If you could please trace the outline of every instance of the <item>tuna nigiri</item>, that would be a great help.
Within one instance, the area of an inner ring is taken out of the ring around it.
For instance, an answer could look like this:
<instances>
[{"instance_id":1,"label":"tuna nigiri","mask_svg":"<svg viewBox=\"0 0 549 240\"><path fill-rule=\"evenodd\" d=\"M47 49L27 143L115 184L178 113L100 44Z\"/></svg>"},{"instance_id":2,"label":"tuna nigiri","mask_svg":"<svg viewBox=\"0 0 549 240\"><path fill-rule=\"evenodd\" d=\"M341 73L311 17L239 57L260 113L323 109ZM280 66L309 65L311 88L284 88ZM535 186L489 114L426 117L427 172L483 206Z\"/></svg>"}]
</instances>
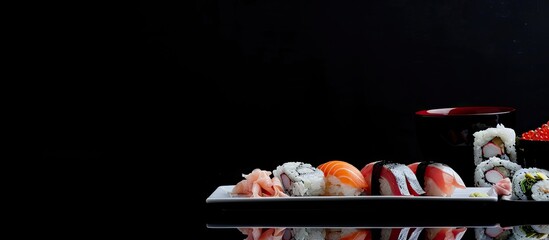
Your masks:
<instances>
[{"instance_id":1,"label":"tuna nigiri","mask_svg":"<svg viewBox=\"0 0 549 240\"><path fill-rule=\"evenodd\" d=\"M364 178L359 170L354 166L349 163L343 161L337 160L333 160L320 165L317 167L323 172L326 179L325 185L326 187L325 195L335 195L354 196L361 195L364 190L368 186Z\"/></svg>"},{"instance_id":2,"label":"tuna nigiri","mask_svg":"<svg viewBox=\"0 0 549 240\"><path fill-rule=\"evenodd\" d=\"M443 197L451 196L454 192L457 187L462 189L466 188L465 184L461 178L452 168L445 164L440 163L428 162L417 162L407 165L415 174L417 178L421 180L420 183L425 191L425 195L434 196L445 196ZM413 188L410 188L410 192L414 195L421 195L413 190Z\"/></svg>"},{"instance_id":3,"label":"tuna nigiri","mask_svg":"<svg viewBox=\"0 0 549 240\"><path fill-rule=\"evenodd\" d=\"M369 187L366 192L371 195L411 195L411 194L408 188L411 187L415 193L423 194L424 192L420 185L416 176L406 165L398 163L392 163L384 161L376 161L367 164L360 170Z\"/></svg>"}]
</instances>

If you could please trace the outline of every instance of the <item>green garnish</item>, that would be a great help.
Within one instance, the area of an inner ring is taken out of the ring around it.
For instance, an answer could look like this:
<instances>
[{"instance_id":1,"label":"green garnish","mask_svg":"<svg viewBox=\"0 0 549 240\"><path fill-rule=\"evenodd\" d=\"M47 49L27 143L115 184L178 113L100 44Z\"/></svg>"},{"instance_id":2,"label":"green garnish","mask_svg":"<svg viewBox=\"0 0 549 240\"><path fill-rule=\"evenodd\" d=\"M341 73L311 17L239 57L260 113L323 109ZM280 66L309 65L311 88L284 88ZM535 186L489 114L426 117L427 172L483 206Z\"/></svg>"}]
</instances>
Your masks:
<instances>
[{"instance_id":1,"label":"green garnish","mask_svg":"<svg viewBox=\"0 0 549 240\"><path fill-rule=\"evenodd\" d=\"M479 192L474 192L470 194L469 197L488 197L488 194Z\"/></svg>"},{"instance_id":2,"label":"green garnish","mask_svg":"<svg viewBox=\"0 0 549 240\"><path fill-rule=\"evenodd\" d=\"M528 195L529 195L528 193L530 192L533 185L537 182L539 181L534 178L525 178L520 184L522 192Z\"/></svg>"},{"instance_id":3,"label":"green garnish","mask_svg":"<svg viewBox=\"0 0 549 240\"><path fill-rule=\"evenodd\" d=\"M539 181L543 180L548 179L546 175L540 172L537 172L533 173L525 173L525 179L520 182L520 184L519 184L522 191L524 193L528 196L530 196L532 194L531 189L533 185Z\"/></svg>"}]
</instances>

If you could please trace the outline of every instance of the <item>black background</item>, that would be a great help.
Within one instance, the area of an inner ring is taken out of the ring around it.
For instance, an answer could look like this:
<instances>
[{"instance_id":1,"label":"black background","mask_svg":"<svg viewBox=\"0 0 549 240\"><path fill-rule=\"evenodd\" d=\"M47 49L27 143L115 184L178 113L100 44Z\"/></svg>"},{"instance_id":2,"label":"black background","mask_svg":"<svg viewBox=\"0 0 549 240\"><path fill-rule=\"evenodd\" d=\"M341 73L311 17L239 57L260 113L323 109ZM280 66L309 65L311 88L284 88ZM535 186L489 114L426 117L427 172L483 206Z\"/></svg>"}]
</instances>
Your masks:
<instances>
[{"instance_id":1,"label":"black background","mask_svg":"<svg viewBox=\"0 0 549 240\"><path fill-rule=\"evenodd\" d=\"M163 182L190 196L200 205L218 185L234 184L254 168L271 169L286 161L305 161L316 165L332 159L341 159L357 165L380 159L395 160L418 158L413 118L415 111L430 108L479 105L511 106L517 109L517 133L540 126L549 119L549 2L540 0L426 1L319 1L208 0L193 2L168 3L144 0L133 6L77 6L88 10L83 16L77 11L56 11L38 24L46 30L36 34L45 41L37 50L43 62L36 70L51 79L38 84L40 95L41 152L44 159L76 162L118 173L127 173L140 178L143 187L163 189ZM198 178L190 177L191 172L203 175Z\"/></svg>"}]
</instances>

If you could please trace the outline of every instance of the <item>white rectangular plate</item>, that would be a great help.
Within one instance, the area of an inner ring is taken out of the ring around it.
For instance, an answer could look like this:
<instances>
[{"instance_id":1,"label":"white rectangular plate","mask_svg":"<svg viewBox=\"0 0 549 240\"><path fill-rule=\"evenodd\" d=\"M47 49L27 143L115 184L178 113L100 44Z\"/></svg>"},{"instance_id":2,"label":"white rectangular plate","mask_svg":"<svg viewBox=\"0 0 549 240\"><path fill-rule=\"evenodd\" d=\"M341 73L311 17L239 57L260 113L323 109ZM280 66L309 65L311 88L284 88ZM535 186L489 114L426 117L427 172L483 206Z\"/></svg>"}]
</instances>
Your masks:
<instances>
[{"instance_id":1,"label":"white rectangular plate","mask_svg":"<svg viewBox=\"0 0 549 240\"><path fill-rule=\"evenodd\" d=\"M224 185L218 187L206 200L207 203L234 203L238 202L242 203L249 202L288 202L292 201L296 202L305 201L345 201L349 200L356 201L368 201L373 200L377 201L382 200L396 200L404 202L411 201L463 201L486 202L497 202L498 197L493 188L487 187L472 187L464 189L456 189L453 195L449 197L427 196L305 196L299 197L295 196L289 197L264 197L256 198L241 196L232 196L231 193L234 185ZM489 195L486 197L470 197L471 194L477 192Z\"/></svg>"}]
</instances>

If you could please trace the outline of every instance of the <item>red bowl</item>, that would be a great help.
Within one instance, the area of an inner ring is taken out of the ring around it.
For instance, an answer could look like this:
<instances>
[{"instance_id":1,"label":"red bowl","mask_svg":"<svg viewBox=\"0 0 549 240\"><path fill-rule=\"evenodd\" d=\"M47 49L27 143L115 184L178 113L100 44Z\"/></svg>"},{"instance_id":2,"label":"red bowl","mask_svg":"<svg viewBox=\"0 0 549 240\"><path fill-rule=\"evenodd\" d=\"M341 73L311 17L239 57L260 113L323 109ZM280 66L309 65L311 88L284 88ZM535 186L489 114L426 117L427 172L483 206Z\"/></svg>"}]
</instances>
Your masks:
<instances>
[{"instance_id":1,"label":"red bowl","mask_svg":"<svg viewBox=\"0 0 549 240\"><path fill-rule=\"evenodd\" d=\"M464 107L442 108L425 110L421 110L416 112L417 115L426 116L459 116L482 115L498 115L508 113L515 111L515 109L511 107L489 106L474 106L470 107Z\"/></svg>"},{"instance_id":2,"label":"red bowl","mask_svg":"<svg viewBox=\"0 0 549 240\"><path fill-rule=\"evenodd\" d=\"M473 186L474 182L474 172L475 168L473 146L474 139L473 134L478 131L482 130L502 124L508 128L515 128L516 111L513 107L485 106L468 106L466 107L457 107L420 110L415 113L415 119L417 143L419 148L419 159L425 161L432 161L444 163L450 166L457 172L468 186Z\"/></svg>"}]
</instances>

